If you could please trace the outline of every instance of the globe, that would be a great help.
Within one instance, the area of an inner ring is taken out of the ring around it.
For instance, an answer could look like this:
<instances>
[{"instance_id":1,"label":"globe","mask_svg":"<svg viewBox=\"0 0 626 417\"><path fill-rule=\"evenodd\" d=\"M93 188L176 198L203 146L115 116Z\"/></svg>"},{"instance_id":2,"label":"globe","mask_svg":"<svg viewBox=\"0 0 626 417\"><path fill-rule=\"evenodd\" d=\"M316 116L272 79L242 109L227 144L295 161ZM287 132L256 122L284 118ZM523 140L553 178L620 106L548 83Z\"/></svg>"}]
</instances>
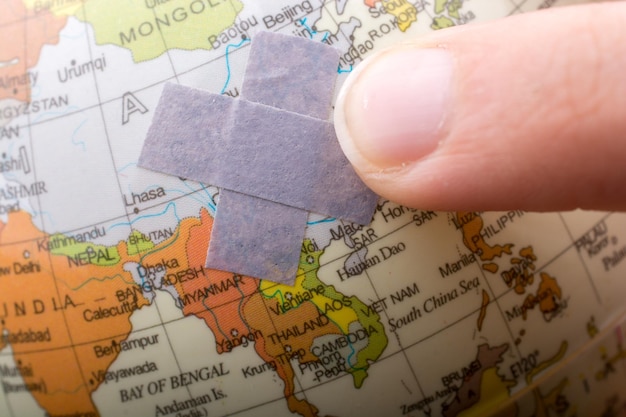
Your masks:
<instances>
[{"instance_id":1,"label":"globe","mask_svg":"<svg viewBox=\"0 0 626 417\"><path fill-rule=\"evenodd\" d=\"M626 216L616 213L577 211L560 213L502 212L438 212L409 208L381 198L368 226L313 212L308 214L304 239L296 245L300 258L293 286L204 266L222 191L218 186L141 168L137 163L166 82L239 99L251 45L261 32L276 32L330 45L340 53L334 95L347 76L364 58L390 44L427 32L575 2L556 0L362 0L253 2L249 0L5 0L0 6L0 414L4 416L378 416L613 416L626 411L626 367L624 301L626 294ZM246 172L245 163L230 169Z\"/></svg>"}]
</instances>

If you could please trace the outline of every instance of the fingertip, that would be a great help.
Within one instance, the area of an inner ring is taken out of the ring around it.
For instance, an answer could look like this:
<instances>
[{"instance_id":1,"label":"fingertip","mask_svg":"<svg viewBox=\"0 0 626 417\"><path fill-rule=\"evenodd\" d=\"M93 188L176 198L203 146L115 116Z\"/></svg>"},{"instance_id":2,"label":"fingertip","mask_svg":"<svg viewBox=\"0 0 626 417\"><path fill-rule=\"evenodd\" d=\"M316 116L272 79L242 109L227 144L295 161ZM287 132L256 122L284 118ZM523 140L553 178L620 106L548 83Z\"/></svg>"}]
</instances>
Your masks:
<instances>
[{"instance_id":1,"label":"fingertip","mask_svg":"<svg viewBox=\"0 0 626 417\"><path fill-rule=\"evenodd\" d=\"M444 135L443 126L449 106L453 66L451 54L444 49L430 48L420 48L414 45L399 45L375 55L361 64L343 86L336 105L335 124L340 142L347 154L359 154L363 159L380 168L399 167L419 160L433 152Z\"/></svg>"},{"instance_id":2,"label":"fingertip","mask_svg":"<svg viewBox=\"0 0 626 417\"><path fill-rule=\"evenodd\" d=\"M626 147L623 140L626 130L622 111L626 98L626 80L615 69L626 64L624 48L615 44L616 32L623 33L623 26L617 24L626 5L612 4L601 7L612 31L599 30L608 23L588 19L588 6L573 7L568 10L517 16L500 21L437 33L414 42L395 46L372 56L360 64L341 89L335 108L335 125L340 145L364 182L382 197L414 207L437 210L500 210L504 209L559 210L575 208L626 209L626 194L622 193L626 179ZM590 35L579 30L583 23L596 25ZM608 44L624 53L605 53ZM594 48L580 48L581 44L599 46ZM536 48L542 42L547 48Z\"/></svg>"}]
</instances>

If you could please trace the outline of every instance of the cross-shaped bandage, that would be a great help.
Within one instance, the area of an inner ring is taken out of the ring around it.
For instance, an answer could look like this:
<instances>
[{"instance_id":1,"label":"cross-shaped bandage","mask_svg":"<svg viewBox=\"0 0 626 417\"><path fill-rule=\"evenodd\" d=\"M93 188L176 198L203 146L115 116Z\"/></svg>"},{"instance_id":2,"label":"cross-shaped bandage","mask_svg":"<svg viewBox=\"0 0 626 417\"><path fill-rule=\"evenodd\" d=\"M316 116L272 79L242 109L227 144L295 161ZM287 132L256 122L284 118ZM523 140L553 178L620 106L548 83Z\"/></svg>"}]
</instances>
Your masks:
<instances>
[{"instance_id":1,"label":"cross-shaped bandage","mask_svg":"<svg viewBox=\"0 0 626 417\"><path fill-rule=\"evenodd\" d=\"M365 224L371 221L378 197L362 183L341 151L332 124L328 122L340 54L333 47L306 39L266 32L255 35L247 66L240 100L174 84L167 84L160 99L139 160L138 166L222 187L206 263L208 267L285 283L292 284L297 272L308 211Z\"/></svg>"}]
</instances>

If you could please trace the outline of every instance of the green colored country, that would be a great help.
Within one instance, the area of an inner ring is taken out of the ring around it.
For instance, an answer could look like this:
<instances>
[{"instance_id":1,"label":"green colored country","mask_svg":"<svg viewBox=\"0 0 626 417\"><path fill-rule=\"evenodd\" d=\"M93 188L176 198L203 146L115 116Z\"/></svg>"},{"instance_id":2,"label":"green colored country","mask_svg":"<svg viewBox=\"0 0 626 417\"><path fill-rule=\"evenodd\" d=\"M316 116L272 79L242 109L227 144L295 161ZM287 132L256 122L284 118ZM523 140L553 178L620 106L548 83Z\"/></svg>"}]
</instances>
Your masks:
<instances>
[{"instance_id":1,"label":"green colored country","mask_svg":"<svg viewBox=\"0 0 626 417\"><path fill-rule=\"evenodd\" d=\"M111 266L116 265L122 261L116 246L110 246L99 245L89 242L79 242L72 238L69 238L61 234L56 234L49 237L48 241L50 253L54 255L59 255L68 256L70 264L81 265L86 265L90 264L100 266Z\"/></svg>"},{"instance_id":2,"label":"green colored country","mask_svg":"<svg viewBox=\"0 0 626 417\"><path fill-rule=\"evenodd\" d=\"M448 0L435 0L435 13L438 14L443 13L443 10L444 12L447 1Z\"/></svg>"},{"instance_id":3,"label":"green colored country","mask_svg":"<svg viewBox=\"0 0 626 417\"><path fill-rule=\"evenodd\" d=\"M154 248L154 244L144 235L140 232L136 230L133 230L128 239L127 244L127 250L129 255L134 255L141 254L150 250Z\"/></svg>"},{"instance_id":4,"label":"green colored country","mask_svg":"<svg viewBox=\"0 0 626 417\"><path fill-rule=\"evenodd\" d=\"M463 6L463 0L435 0L435 14L441 14L447 9L449 16L459 20L460 16L458 10Z\"/></svg>"},{"instance_id":5,"label":"green colored country","mask_svg":"<svg viewBox=\"0 0 626 417\"><path fill-rule=\"evenodd\" d=\"M244 6L237 0L127 0L113 5L107 0L89 0L84 3L84 7L75 11L78 18L93 25L97 44L114 44L131 50L134 62L140 62L156 58L171 49L193 50L202 49L213 49L207 38L218 35L233 24Z\"/></svg>"},{"instance_id":6,"label":"green colored country","mask_svg":"<svg viewBox=\"0 0 626 417\"><path fill-rule=\"evenodd\" d=\"M434 17L433 22L430 27L434 30L445 29L443 28L451 27L455 25L453 21L447 17L443 16L439 17Z\"/></svg>"},{"instance_id":7,"label":"green colored country","mask_svg":"<svg viewBox=\"0 0 626 417\"><path fill-rule=\"evenodd\" d=\"M388 339L385 333L384 328L380 320L380 316L355 296L347 297L343 294L335 290L334 286L325 284L318 278L317 273L319 269L319 258L323 253L323 251L317 251L304 254L300 260L300 264L299 268L304 275L302 287L306 289L311 289L323 286L323 295L332 300L342 301L346 308L352 309L356 315L361 326L368 334L368 345L357 353L356 362L348 371L352 374L355 387L360 388L368 375L367 370L370 363L376 361L383 352L388 343ZM305 240L304 245L306 247L310 246L310 241ZM345 302L346 298L350 302L347 306Z\"/></svg>"},{"instance_id":8,"label":"green colored country","mask_svg":"<svg viewBox=\"0 0 626 417\"><path fill-rule=\"evenodd\" d=\"M448 4L448 15L452 17L458 19L460 18L459 11L463 4L462 0L450 0Z\"/></svg>"}]
</instances>

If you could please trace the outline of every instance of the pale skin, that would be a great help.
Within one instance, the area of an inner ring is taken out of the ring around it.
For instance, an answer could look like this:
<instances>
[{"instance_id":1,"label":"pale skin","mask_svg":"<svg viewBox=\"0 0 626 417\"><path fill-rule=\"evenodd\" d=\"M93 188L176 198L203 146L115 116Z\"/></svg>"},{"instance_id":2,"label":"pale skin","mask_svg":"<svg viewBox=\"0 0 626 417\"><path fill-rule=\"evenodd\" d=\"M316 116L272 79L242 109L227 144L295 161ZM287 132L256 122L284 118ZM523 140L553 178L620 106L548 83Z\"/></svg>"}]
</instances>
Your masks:
<instances>
[{"instance_id":1,"label":"pale skin","mask_svg":"<svg viewBox=\"0 0 626 417\"><path fill-rule=\"evenodd\" d=\"M335 124L342 149L366 184L382 196L411 207L438 210L493 210L516 209L543 211L575 209L626 210L626 1L554 9L514 16L494 22L447 29L397 45L370 58L358 66L343 87L336 105Z\"/></svg>"}]
</instances>

